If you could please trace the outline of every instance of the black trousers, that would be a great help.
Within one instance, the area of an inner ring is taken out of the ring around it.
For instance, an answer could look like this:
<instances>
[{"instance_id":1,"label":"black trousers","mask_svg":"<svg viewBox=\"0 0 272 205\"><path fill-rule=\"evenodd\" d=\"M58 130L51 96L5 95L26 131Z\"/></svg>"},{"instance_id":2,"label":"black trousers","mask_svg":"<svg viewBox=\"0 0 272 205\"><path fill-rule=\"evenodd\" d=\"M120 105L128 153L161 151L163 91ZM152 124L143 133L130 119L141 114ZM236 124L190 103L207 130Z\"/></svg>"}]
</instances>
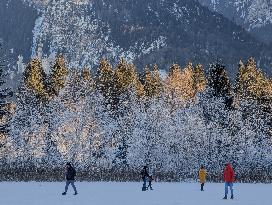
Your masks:
<instances>
[{"instance_id":1,"label":"black trousers","mask_svg":"<svg viewBox=\"0 0 272 205\"><path fill-rule=\"evenodd\" d=\"M204 183L201 183L201 191L204 191Z\"/></svg>"},{"instance_id":2,"label":"black trousers","mask_svg":"<svg viewBox=\"0 0 272 205\"><path fill-rule=\"evenodd\" d=\"M152 191L153 188L152 187L152 182L150 180L147 188L148 189L149 187Z\"/></svg>"}]
</instances>

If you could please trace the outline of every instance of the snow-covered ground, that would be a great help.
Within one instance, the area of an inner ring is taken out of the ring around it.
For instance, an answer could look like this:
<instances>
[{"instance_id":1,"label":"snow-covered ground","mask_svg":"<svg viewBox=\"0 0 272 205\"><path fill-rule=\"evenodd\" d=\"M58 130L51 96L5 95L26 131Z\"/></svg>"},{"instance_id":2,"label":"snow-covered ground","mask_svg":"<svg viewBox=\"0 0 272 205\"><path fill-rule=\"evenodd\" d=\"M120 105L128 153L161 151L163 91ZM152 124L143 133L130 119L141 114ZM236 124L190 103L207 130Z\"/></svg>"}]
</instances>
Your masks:
<instances>
[{"instance_id":1,"label":"snow-covered ground","mask_svg":"<svg viewBox=\"0 0 272 205\"><path fill-rule=\"evenodd\" d=\"M5 182L0 182L0 205L224 205L228 204L235 205L271 205L272 184L235 184L235 200L222 200L224 188L223 184L217 183L207 183L205 187L205 192L200 192L198 183L154 183L154 191L141 192L141 183L117 183L81 182L75 183L78 189L79 195L74 196L70 186L67 196L60 195L64 188L65 183L45 183L33 182L27 183Z\"/></svg>"}]
</instances>

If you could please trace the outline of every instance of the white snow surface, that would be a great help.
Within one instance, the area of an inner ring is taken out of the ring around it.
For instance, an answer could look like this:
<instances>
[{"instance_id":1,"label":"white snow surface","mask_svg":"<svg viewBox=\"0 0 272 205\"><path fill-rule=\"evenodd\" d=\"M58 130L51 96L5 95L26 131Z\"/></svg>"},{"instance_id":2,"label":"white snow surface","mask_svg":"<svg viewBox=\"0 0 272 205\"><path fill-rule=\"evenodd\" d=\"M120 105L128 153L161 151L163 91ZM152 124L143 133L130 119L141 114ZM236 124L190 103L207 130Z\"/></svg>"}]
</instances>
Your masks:
<instances>
[{"instance_id":1,"label":"white snow surface","mask_svg":"<svg viewBox=\"0 0 272 205\"><path fill-rule=\"evenodd\" d=\"M222 199L224 192L224 183L206 183L204 192L199 191L199 183L153 183L153 191L141 192L141 182L136 183L128 182L122 183L108 182L76 182L79 194L76 196L73 195L72 189L70 186L66 196L62 196L61 193L63 191L65 183L55 182L50 183L28 182L2 182L0 185L0 191L1 195L0 200L0 205L84 205L88 204L93 205L227 205L267 205L271 204L271 196L272 184L234 184L234 188L235 200L224 200Z\"/></svg>"}]
</instances>

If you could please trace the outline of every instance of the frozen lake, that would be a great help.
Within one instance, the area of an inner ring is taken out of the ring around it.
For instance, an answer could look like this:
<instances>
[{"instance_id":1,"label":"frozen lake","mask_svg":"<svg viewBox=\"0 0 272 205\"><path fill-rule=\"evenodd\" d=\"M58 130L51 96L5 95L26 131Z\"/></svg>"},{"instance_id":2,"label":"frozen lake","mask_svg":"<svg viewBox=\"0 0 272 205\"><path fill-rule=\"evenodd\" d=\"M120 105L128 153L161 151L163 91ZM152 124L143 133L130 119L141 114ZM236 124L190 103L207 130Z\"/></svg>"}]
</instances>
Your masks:
<instances>
[{"instance_id":1,"label":"frozen lake","mask_svg":"<svg viewBox=\"0 0 272 205\"><path fill-rule=\"evenodd\" d=\"M141 192L141 183L137 183L93 182L76 182L76 184L79 194L74 197L71 185L66 196L61 195L64 189L65 183L55 182L50 183L30 182L0 182L0 205L224 205L228 204L239 205L271 205L272 189L272 184L235 184L234 189L234 200L223 200L224 192L224 187L223 183L207 183L205 186L205 191L201 193L199 183L153 183L153 191Z\"/></svg>"}]
</instances>

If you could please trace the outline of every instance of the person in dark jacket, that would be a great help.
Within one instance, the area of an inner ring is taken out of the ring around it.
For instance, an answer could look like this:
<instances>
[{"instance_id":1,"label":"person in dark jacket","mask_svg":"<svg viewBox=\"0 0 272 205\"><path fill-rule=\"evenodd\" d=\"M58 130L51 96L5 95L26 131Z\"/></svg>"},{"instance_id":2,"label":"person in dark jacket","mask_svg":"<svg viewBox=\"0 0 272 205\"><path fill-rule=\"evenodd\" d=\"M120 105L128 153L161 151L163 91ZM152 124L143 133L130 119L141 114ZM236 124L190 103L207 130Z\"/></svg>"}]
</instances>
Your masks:
<instances>
[{"instance_id":1,"label":"person in dark jacket","mask_svg":"<svg viewBox=\"0 0 272 205\"><path fill-rule=\"evenodd\" d=\"M152 189L153 191L152 185L153 177L151 174L148 178L148 182L149 182L147 189L147 191L149 187L151 191Z\"/></svg>"},{"instance_id":2,"label":"person in dark jacket","mask_svg":"<svg viewBox=\"0 0 272 205\"><path fill-rule=\"evenodd\" d=\"M147 187L146 186L147 178L148 180L149 176L147 169L147 166L144 166L143 170L141 172L142 179L143 181L143 185L142 190L145 191L146 191Z\"/></svg>"},{"instance_id":3,"label":"person in dark jacket","mask_svg":"<svg viewBox=\"0 0 272 205\"><path fill-rule=\"evenodd\" d=\"M231 199L233 199L234 198L233 193L233 192L234 174L235 176L234 171L230 163L227 163L225 166L223 175L225 183L225 195L223 199L227 199L228 191L228 187L230 187L231 193Z\"/></svg>"},{"instance_id":4,"label":"person in dark jacket","mask_svg":"<svg viewBox=\"0 0 272 205\"><path fill-rule=\"evenodd\" d=\"M66 194L68 190L69 185L71 184L74 190L74 195L75 195L79 194L77 192L77 190L74 184L76 173L75 169L72 167L71 163L67 163L66 166L66 183L65 190L62 194L62 195L66 195Z\"/></svg>"}]
</instances>

